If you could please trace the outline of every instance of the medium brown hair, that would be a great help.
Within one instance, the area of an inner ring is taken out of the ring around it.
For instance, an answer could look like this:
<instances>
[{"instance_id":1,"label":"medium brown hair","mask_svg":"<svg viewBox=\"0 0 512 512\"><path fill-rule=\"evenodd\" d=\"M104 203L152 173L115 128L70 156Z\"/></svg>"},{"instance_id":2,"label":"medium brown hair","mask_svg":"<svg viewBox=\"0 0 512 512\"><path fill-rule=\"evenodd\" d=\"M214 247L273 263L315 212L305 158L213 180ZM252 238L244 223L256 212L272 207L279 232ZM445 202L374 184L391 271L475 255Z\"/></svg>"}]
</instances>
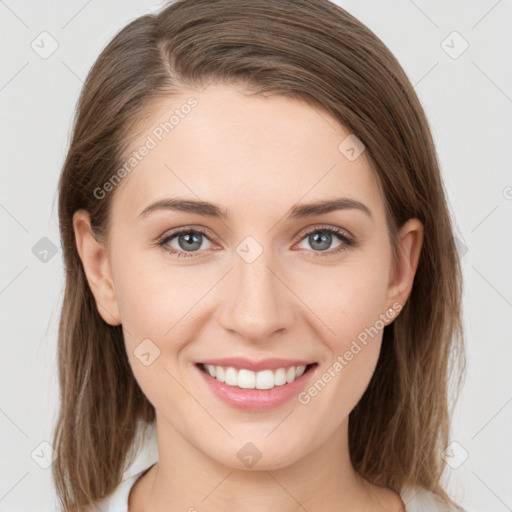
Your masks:
<instances>
[{"instance_id":1,"label":"medium brown hair","mask_svg":"<svg viewBox=\"0 0 512 512\"><path fill-rule=\"evenodd\" d=\"M119 484L136 440L136 424L153 424L156 413L133 376L125 350L121 326L110 326L101 319L77 252L72 219L78 209L88 210L96 239L107 240L111 207L116 189L99 200L94 193L123 165L137 122L143 120L154 103L186 89L202 88L213 82L243 86L257 94L275 94L300 99L329 114L362 141L385 202L390 239L396 257L397 231L407 219L416 217L424 224L424 240L411 294L397 319L385 328L377 367L363 396L349 416L349 444L351 461L356 471L367 480L400 491L405 484L428 489L459 510L442 487L441 478L445 465L441 455L449 440L451 399L458 395L465 367L461 313L462 275L434 143L424 111L407 76L391 52L375 34L346 11L327 0L177 0L156 14L139 17L122 29L104 49L90 71L78 101L72 137L59 181L59 217L66 278L59 332L58 360L61 403L53 443L59 455L52 468L59 499L65 511L90 510L87 506L111 493ZM451 375L456 388L450 390Z\"/></svg>"}]
</instances>

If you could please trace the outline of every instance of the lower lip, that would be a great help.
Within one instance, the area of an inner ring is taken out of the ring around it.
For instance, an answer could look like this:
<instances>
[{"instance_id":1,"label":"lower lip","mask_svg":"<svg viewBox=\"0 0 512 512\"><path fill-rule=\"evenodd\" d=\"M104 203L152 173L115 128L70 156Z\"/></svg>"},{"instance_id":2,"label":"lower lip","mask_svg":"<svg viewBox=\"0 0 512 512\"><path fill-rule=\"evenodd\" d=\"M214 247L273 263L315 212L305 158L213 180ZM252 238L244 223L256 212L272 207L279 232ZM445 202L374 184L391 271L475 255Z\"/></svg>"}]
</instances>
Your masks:
<instances>
[{"instance_id":1,"label":"lower lip","mask_svg":"<svg viewBox=\"0 0 512 512\"><path fill-rule=\"evenodd\" d=\"M212 377L196 365L196 369L201 375L211 391L215 394L223 401L233 407L244 410L262 411L274 408L280 406L299 394L307 382L316 365L312 366L303 374L292 382L266 390L252 389L244 389L225 384Z\"/></svg>"}]
</instances>

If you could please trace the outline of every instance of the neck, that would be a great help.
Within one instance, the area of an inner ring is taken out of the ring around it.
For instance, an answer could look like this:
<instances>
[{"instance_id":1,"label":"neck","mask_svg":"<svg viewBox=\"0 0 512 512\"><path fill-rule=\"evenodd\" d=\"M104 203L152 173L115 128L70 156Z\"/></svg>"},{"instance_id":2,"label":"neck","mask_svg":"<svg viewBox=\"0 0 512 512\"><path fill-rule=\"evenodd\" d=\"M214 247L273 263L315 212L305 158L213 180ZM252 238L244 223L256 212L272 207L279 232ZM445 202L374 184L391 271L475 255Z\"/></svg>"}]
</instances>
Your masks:
<instances>
[{"instance_id":1,"label":"neck","mask_svg":"<svg viewBox=\"0 0 512 512\"><path fill-rule=\"evenodd\" d=\"M130 494L129 512L187 511L191 512L236 510L240 512L273 510L281 512L291 512L300 509L322 512L336 510L386 510L381 506L383 493L377 500L376 489L382 489L389 500L391 491L376 487L361 479L351 465L348 447L348 418L323 444L300 459L282 468L256 469L259 464L250 469L238 469L221 464L193 446L167 423L157 420L157 434L159 461L140 480Z\"/></svg>"}]
</instances>

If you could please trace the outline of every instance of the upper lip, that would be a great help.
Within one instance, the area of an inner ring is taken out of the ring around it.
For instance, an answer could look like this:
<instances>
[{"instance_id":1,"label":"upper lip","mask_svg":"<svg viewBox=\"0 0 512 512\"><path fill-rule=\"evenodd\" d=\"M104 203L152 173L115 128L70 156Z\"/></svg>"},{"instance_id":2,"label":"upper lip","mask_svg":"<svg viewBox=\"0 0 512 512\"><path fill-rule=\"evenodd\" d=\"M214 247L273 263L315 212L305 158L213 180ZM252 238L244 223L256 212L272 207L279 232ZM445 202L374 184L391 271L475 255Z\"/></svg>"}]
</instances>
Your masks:
<instances>
[{"instance_id":1,"label":"upper lip","mask_svg":"<svg viewBox=\"0 0 512 512\"><path fill-rule=\"evenodd\" d=\"M305 366L313 363L313 361L293 359L268 358L257 361L239 357L235 358L210 359L201 361L199 364L227 367L232 367L236 369L245 369L254 371L258 371L268 369L275 370L273 369L284 368L295 366Z\"/></svg>"}]
</instances>

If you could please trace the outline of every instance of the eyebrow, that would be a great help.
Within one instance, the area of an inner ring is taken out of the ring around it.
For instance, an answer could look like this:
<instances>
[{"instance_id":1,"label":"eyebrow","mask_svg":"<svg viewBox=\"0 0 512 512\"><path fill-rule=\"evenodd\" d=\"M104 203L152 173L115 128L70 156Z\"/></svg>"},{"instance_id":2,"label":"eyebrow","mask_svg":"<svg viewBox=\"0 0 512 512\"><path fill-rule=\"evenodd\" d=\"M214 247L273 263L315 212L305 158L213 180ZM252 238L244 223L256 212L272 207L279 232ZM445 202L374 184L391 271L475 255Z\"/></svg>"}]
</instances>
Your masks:
<instances>
[{"instance_id":1,"label":"eyebrow","mask_svg":"<svg viewBox=\"0 0 512 512\"><path fill-rule=\"evenodd\" d=\"M207 217L223 219L230 219L229 211L216 204L204 201L187 199L171 198L165 198L157 201L146 207L139 215L136 219L141 220L153 212L163 210L180 211L192 213ZM335 198L337 199L320 201L304 204L295 204L287 213L287 217L293 219L299 219L340 210L354 209L362 212L367 215L370 219L373 219L370 209L364 204L356 200L348 198Z\"/></svg>"}]
</instances>

